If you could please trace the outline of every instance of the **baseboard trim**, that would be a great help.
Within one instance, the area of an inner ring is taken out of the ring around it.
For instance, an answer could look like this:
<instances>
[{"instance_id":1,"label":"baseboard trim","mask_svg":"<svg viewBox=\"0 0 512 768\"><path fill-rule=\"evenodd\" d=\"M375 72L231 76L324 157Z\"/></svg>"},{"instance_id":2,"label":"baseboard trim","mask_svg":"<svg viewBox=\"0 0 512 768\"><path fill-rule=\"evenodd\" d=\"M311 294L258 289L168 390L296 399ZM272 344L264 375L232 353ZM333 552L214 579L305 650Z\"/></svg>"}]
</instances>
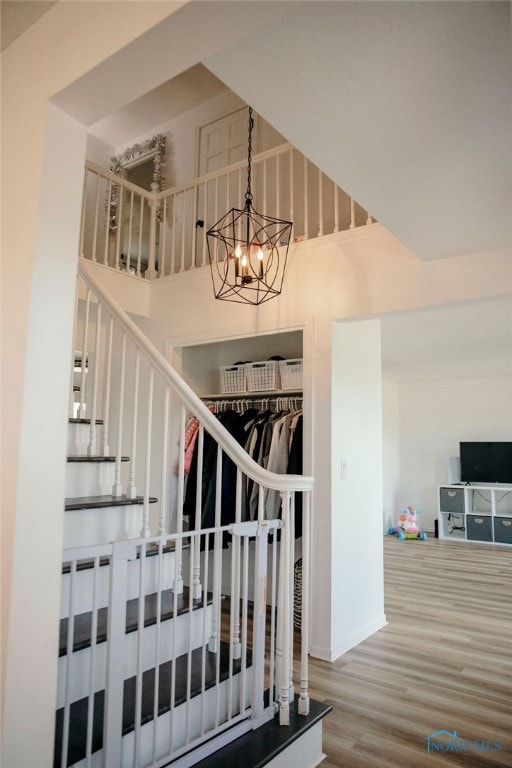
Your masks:
<instances>
[{"instance_id":1,"label":"baseboard trim","mask_svg":"<svg viewBox=\"0 0 512 768\"><path fill-rule=\"evenodd\" d=\"M328 648L321 646L313 645L310 650L310 655L316 658L327 661L332 662L350 650L387 625L386 615L383 614L373 622L344 639L334 647Z\"/></svg>"}]
</instances>

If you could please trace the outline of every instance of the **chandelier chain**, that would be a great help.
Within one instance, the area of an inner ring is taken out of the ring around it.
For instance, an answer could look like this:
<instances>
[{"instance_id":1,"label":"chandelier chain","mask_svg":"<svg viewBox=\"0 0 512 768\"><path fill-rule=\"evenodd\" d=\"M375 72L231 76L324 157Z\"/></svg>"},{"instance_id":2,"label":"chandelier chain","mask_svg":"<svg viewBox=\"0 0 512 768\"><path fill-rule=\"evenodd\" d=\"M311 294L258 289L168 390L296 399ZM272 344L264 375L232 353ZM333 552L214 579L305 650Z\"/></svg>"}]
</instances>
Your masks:
<instances>
[{"instance_id":1,"label":"chandelier chain","mask_svg":"<svg viewBox=\"0 0 512 768\"><path fill-rule=\"evenodd\" d=\"M253 198L251 190L251 172L252 150L252 130L254 123L252 115L253 112L252 107L249 107L249 114L248 137L248 154L247 177L247 188L245 198L246 202L251 202Z\"/></svg>"}]
</instances>

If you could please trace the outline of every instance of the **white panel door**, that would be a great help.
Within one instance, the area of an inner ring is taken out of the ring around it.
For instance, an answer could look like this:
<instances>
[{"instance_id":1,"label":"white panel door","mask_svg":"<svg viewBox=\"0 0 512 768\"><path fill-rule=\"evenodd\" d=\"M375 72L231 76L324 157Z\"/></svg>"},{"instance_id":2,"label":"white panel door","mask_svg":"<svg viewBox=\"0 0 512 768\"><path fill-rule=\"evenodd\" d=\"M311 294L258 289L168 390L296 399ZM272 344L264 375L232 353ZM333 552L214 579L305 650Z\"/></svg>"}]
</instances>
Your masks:
<instances>
[{"instance_id":1,"label":"white panel door","mask_svg":"<svg viewBox=\"0 0 512 768\"><path fill-rule=\"evenodd\" d=\"M220 170L234 163L244 160L247 156L248 116L248 108L243 108L212 122L200 128L198 176L200 176Z\"/></svg>"}]
</instances>

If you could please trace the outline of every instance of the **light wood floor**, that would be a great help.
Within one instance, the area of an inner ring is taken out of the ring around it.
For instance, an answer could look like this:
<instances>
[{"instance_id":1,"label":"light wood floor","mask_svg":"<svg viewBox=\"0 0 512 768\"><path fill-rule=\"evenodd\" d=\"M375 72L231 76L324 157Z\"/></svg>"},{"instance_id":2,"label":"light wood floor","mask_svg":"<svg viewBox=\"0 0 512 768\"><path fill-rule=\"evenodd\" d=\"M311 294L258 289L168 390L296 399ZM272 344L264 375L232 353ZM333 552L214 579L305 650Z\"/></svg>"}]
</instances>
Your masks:
<instances>
[{"instance_id":1,"label":"light wood floor","mask_svg":"<svg viewBox=\"0 0 512 768\"><path fill-rule=\"evenodd\" d=\"M451 542L432 538L425 542L401 542L395 537L385 537L385 608L389 625L332 664L310 659L311 696L332 705L334 711L324 720L323 745L326 756L321 768L425 768L505 766L512 768L512 548ZM442 729L453 732L471 744L471 751L462 753L428 753L426 737ZM501 743L501 752L476 751L474 740Z\"/></svg>"}]
</instances>

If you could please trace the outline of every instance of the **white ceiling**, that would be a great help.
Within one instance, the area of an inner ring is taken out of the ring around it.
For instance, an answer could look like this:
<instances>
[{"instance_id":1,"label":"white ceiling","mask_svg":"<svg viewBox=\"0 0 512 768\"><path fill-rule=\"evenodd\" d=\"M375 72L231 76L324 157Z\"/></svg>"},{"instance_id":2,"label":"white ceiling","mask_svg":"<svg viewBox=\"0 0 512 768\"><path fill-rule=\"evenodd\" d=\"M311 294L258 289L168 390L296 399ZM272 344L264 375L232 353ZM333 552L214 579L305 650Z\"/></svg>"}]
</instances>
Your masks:
<instances>
[{"instance_id":1,"label":"white ceiling","mask_svg":"<svg viewBox=\"0 0 512 768\"><path fill-rule=\"evenodd\" d=\"M60 97L61 106L89 126L90 133L117 147L228 89L228 85L369 210L422 259L479 249L482 242L489 248L501 246L512 228L511 181L510 45L509 28L502 29L503 3L426 3L319 2L199 4L192 2L171 18L153 48L141 39L136 55L138 71L160 85L140 90L138 99L124 97L131 53L125 49L106 66L125 74L125 82L105 92L106 74L101 67ZM385 316L382 321L384 375L397 379L512 373L512 304L508 297ZM2 47L8 45L56 3L1 0ZM175 76L164 82L151 74L153 49L161 52L164 39ZM251 33L249 38L237 31L237 24ZM229 29L222 21L223 12L229 13ZM247 57L247 50L259 52Z\"/></svg>"},{"instance_id":2,"label":"white ceiling","mask_svg":"<svg viewBox=\"0 0 512 768\"><path fill-rule=\"evenodd\" d=\"M45 14L56 4L57 0L1 0L0 5L0 19L1 41L0 49L2 51L22 34Z\"/></svg>"},{"instance_id":3,"label":"white ceiling","mask_svg":"<svg viewBox=\"0 0 512 768\"><path fill-rule=\"evenodd\" d=\"M89 128L90 133L115 148L124 146L134 138L158 129L162 125L171 119L194 108L200 104L229 90L218 78L201 64L197 64L174 78L166 82L93 124Z\"/></svg>"},{"instance_id":4,"label":"white ceiling","mask_svg":"<svg viewBox=\"0 0 512 768\"><path fill-rule=\"evenodd\" d=\"M438 307L386 315L382 319L382 354L383 374L386 378L399 381L433 379L512 375L512 296L505 296Z\"/></svg>"}]
</instances>

